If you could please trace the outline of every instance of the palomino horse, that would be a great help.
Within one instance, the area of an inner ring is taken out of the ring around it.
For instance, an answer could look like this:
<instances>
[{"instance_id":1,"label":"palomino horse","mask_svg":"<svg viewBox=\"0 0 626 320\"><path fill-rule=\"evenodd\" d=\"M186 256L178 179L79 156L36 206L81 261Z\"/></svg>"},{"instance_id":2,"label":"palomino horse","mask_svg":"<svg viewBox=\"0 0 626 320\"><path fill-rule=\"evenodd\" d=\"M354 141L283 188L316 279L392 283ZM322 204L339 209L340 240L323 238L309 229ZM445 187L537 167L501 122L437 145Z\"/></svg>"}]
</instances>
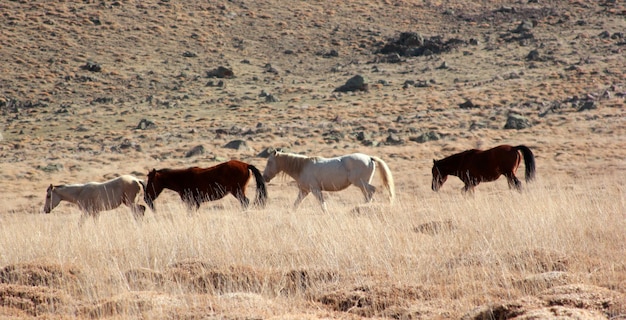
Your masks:
<instances>
[{"instance_id":1,"label":"palomino horse","mask_svg":"<svg viewBox=\"0 0 626 320\"><path fill-rule=\"evenodd\" d=\"M514 188L521 191L521 183L515 175L521 161L520 151L523 156L525 165L525 178L527 183L534 179L535 171L535 164L534 155L528 147L522 145L513 147L509 145L501 145L491 149L483 151L475 149L467 150L463 152L455 154L440 160L434 160L434 164L432 168L432 190L437 192L446 180L448 175L458 176L465 184L463 191L469 191L473 192L475 187L481 182L487 182L494 181L504 174L508 181L509 188Z\"/></svg>"},{"instance_id":2,"label":"palomino horse","mask_svg":"<svg viewBox=\"0 0 626 320\"><path fill-rule=\"evenodd\" d=\"M138 194L145 189L142 181L135 177L130 175L123 175L121 176L101 183L97 182L91 182L83 184L50 185L47 190L44 212L49 213L62 201L66 201L77 204L83 212L80 221L81 225L88 214L97 219L100 211L111 210L119 207L122 203L131 208L133 215L136 219L143 217L145 210L145 206L137 204Z\"/></svg>"},{"instance_id":3,"label":"palomino horse","mask_svg":"<svg viewBox=\"0 0 626 320\"><path fill-rule=\"evenodd\" d=\"M238 199L244 209L248 207L249 201L244 192L250 178L250 171L255 175L257 193L255 204L263 208L267 200L267 192L265 183L259 170L251 164L235 160L231 160L212 167L206 168L193 167L184 169L164 169L158 170L154 169L148 173L148 180L144 200L154 212L154 201L165 188L177 192L190 209L195 206L196 211L202 202L218 200L230 193Z\"/></svg>"},{"instance_id":4,"label":"palomino horse","mask_svg":"<svg viewBox=\"0 0 626 320\"><path fill-rule=\"evenodd\" d=\"M328 212L322 191L339 191L345 189L350 185L354 185L360 188L367 202L371 201L376 188L370 184L377 165L381 168L379 173L385 187L388 191L392 203L395 196L395 188L391 171L384 161L379 158L359 153L355 153L333 158L311 157L296 154L273 151L269 156L263 176L267 183L279 173L283 172L295 179L299 188L299 193L294 205L294 210L311 191L319 201L323 211Z\"/></svg>"}]
</instances>

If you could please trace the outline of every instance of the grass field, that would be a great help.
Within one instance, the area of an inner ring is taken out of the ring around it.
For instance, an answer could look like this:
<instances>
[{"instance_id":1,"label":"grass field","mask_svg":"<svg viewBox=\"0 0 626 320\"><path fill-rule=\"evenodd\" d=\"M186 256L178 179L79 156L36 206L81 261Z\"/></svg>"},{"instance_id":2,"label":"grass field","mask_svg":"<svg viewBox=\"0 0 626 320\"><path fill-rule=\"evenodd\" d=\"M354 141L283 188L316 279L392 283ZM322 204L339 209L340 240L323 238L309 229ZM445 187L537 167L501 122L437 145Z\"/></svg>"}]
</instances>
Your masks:
<instances>
[{"instance_id":1,"label":"grass field","mask_svg":"<svg viewBox=\"0 0 626 320\"><path fill-rule=\"evenodd\" d=\"M330 195L330 214L323 214L311 196L296 213L289 210L296 190L285 181L270 184L270 195L275 195L266 209L241 212L234 197L205 205L197 212L189 214L177 198L166 192L157 202L158 213L148 213L142 222L135 222L126 208L104 213L97 221L89 220L82 227L78 226L78 211L69 205L58 207L61 213L17 212L0 216L1 280L12 279L14 290L41 289L39 301L25 293L16 304L33 303L32 307L20 309L29 314L165 318L198 313L219 318L321 317L384 316L420 314L428 318L457 318L477 306L524 298L567 283L623 291L626 284L626 218L626 203L623 186L614 176L581 176L576 182L564 176L548 182L545 178L526 186L523 194L502 189L504 182L481 185L474 195L462 195L456 187L441 194L431 192L422 194L400 193L397 203L390 205L381 200L369 205L360 204L361 196L356 188ZM614 315L624 314L623 305L590 308ZM13 303L4 301L2 305L14 307Z\"/></svg>"}]
</instances>

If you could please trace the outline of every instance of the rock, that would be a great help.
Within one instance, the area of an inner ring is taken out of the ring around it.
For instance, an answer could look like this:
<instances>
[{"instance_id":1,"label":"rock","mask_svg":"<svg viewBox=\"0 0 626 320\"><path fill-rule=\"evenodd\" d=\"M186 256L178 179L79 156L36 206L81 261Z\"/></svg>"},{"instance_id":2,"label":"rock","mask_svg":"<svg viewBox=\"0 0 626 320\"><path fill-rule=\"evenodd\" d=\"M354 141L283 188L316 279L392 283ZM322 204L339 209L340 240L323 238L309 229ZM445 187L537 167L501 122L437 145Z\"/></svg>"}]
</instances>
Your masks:
<instances>
[{"instance_id":1,"label":"rock","mask_svg":"<svg viewBox=\"0 0 626 320\"><path fill-rule=\"evenodd\" d=\"M271 94L267 94L265 97L265 102L270 103L277 102L281 101L278 98Z\"/></svg>"},{"instance_id":2,"label":"rock","mask_svg":"<svg viewBox=\"0 0 626 320\"><path fill-rule=\"evenodd\" d=\"M420 143L424 143L430 141L436 141L441 139L441 135L438 133L434 131L429 131L431 132L424 133L419 136L409 138L409 140L414 141Z\"/></svg>"},{"instance_id":3,"label":"rock","mask_svg":"<svg viewBox=\"0 0 626 320\"><path fill-rule=\"evenodd\" d=\"M447 63L448 62L443 61L441 65L436 68L437 69L448 69L449 67Z\"/></svg>"},{"instance_id":4,"label":"rock","mask_svg":"<svg viewBox=\"0 0 626 320\"><path fill-rule=\"evenodd\" d=\"M593 101L586 101L576 110L579 112L587 110L590 110L597 109L597 106L595 102Z\"/></svg>"},{"instance_id":5,"label":"rock","mask_svg":"<svg viewBox=\"0 0 626 320\"><path fill-rule=\"evenodd\" d=\"M515 129L519 130L522 129L529 128L532 126L530 122L527 118L517 114L509 114L505 124L504 129Z\"/></svg>"},{"instance_id":6,"label":"rock","mask_svg":"<svg viewBox=\"0 0 626 320\"><path fill-rule=\"evenodd\" d=\"M36 168L39 170L50 173L53 172L58 172L62 170L63 170L64 166L61 164L56 164L50 163L52 164L48 164L45 166L37 166Z\"/></svg>"},{"instance_id":7,"label":"rock","mask_svg":"<svg viewBox=\"0 0 626 320\"><path fill-rule=\"evenodd\" d=\"M192 148L192 149L186 152L185 157L188 158L195 156L202 155L205 153L205 149L203 145L199 145Z\"/></svg>"},{"instance_id":8,"label":"rock","mask_svg":"<svg viewBox=\"0 0 626 320\"><path fill-rule=\"evenodd\" d=\"M356 139L359 141L363 141L370 140L371 138L371 134L367 133L363 131L360 131L356 133Z\"/></svg>"},{"instance_id":9,"label":"rock","mask_svg":"<svg viewBox=\"0 0 626 320\"><path fill-rule=\"evenodd\" d=\"M92 62L87 62L86 64L81 67L81 69L86 70L92 72L101 72L102 69L100 64L99 64Z\"/></svg>"},{"instance_id":10,"label":"rock","mask_svg":"<svg viewBox=\"0 0 626 320\"><path fill-rule=\"evenodd\" d=\"M226 148L233 149L242 151L243 150L248 150L250 149L247 144L246 141L242 140L234 140L229 142L223 147Z\"/></svg>"},{"instance_id":11,"label":"rock","mask_svg":"<svg viewBox=\"0 0 626 320\"><path fill-rule=\"evenodd\" d=\"M143 130L154 128L156 127L156 124L152 121L144 118L143 120L142 118L136 127L136 129Z\"/></svg>"},{"instance_id":12,"label":"rock","mask_svg":"<svg viewBox=\"0 0 626 320\"><path fill-rule=\"evenodd\" d=\"M538 51L539 50L531 50L526 57L526 60L529 61L542 61L542 58L541 60L540 55Z\"/></svg>"},{"instance_id":13,"label":"rock","mask_svg":"<svg viewBox=\"0 0 626 320\"><path fill-rule=\"evenodd\" d=\"M517 26L518 27L511 32L516 33L526 33L530 32L533 28L534 26L532 22L533 21L525 20L524 20Z\"/></svg>"},{"instance_id":14,"label":"rock","mask_svg":"<svg viewBox=\"0 0 626 320\"><path fill-rule=\"evenodd\" d=\"M466 101L458 105L462 109L467 109L480 108L480 106L475 104L470 100L466 100Z\"/></svg>"},{"instance_id":15,"label":"rock","mask_svg":"<svg viewBox=\"0 0 626 320\"><path fill-rule=\"evenodd\" d=\"M462 45L466 45L468 42L458 39L451 39L444 41L442 36L434 36L427 39L419 34L412 32L402 32L397 39L392 39L388 42L379 50L375 53L387 54L396 53L402 56L425 56L447 52Z\"/></svg>"},{"instance_id":16,"label":"rock","mask_svg":"<svg viewBox=\"0 0 626 320\"><path fill-rule=\"evenodd\" d=\"M364 77L360 75L356 75L351 78L343 85L335 89L333 92L339 92L360 91L368 91L368 85L365 81Z\"/></svg>"},{"instance_id":17,"label":"rock","mask_svg":"<svg viewBox=\"0 0 626 320\"><path fill-rule=\"evenodd\" d=\"M234 78L234 73L231 69L221 66L217 68L209 71L207 71L207 77L210 78Z\"/></svg>"},{"instance_id":18,"label":"rock","mask_svg":"<svg viewBox=\"0 0 626 320\"><path fill-rule=\"evenodd\" d=\"M391 145L400 145L404 143L403 139L402 139L397 135L393 133L391 133L386 139L386 144Z\"/></svg>"}]
</instances>

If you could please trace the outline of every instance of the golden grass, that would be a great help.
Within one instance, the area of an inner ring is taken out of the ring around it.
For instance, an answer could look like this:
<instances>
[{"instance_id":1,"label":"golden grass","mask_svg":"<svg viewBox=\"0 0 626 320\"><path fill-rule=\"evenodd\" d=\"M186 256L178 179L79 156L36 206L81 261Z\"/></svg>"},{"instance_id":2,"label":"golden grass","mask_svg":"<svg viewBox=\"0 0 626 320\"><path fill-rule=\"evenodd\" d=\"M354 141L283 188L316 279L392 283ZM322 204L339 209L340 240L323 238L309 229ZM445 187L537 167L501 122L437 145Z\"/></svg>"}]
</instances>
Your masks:
<instances>
[{"instance_id":1,"label":"golden grass","mask_svg":"<svg viewBox=\"0 0 626 320\"><path fill-rule=\"evenodd\" d=\"M294 307L315 304L326 312L346 311L362 315L383 314L392 307L424 303L435 306L429 311L433 314L459 316L479 305L520 298L560 284L586 284L609 288L625 293L626 257L626 203L620 181L610 176L585 176L583 185L562 176L560 180L527 185L524 193L509 192L499 183L481 185L474 196L463 196L456 188L440 193L401 193L397 204L391 206L379 202L363 206L357 189L328 195L331 214L323 214L311 196L296 213L289 211L296 189L286 184L270 185L270 203L267 209L242 212L233 198L203 205L200 212L189 214L174 195L166 194L157 200L158 213L148 213L143 222L135 223L125 208L103 213L99 219L78 227L78 211L70 206L61 206L49 216L27 211L0 215L0 264L5 268L0 274L0 282L16 285L49 286L64 297L53 300L64 307L38 311L63 316L71 310L82 316L107 316L134 317L141 314L162 317L178 312L194 313L196 308L207 308L207 301L226 299L228 303L215 302L212 312L231 316L239 303L255 305L247 311L265 317L292 314ZM345 307L351 292L369 292L363 288L369 288L370 309ZM299 308L300 316L312 309ZM552 276L538 276L552 272Z\"/></svg>"}]
</instances>

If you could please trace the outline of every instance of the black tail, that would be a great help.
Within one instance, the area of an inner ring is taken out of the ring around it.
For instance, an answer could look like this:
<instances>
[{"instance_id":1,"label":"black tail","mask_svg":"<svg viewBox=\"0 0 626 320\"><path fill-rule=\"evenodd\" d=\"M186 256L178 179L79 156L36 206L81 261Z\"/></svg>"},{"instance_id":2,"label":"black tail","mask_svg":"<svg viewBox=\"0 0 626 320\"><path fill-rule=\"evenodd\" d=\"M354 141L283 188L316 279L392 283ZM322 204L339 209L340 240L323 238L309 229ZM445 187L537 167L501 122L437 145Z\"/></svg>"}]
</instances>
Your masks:
<instances>
[{"instance_id":1,"label":"black tail","mask_svg":"<svg viewBox=\"0 0 626 320\"><path fill-rule=\"evenodd\" d=\"M260 171L253 165L249 164L247 168L251 170L255 177L257 190L257 194L255 202L255 205L264 208L267 202L268 195L266 186L265 181Z\"/></svg>"},{"instance_id":2,"label":"black tail","mask_svg":"<svg viewBox=\"0 0 626 320\"><path fill-rule=\"evenodd\" d=\"M515 147L515 149L521 151L524 159L525 167L525 178L526 182L530 182L530 181L534 180L536 168L535 167L535 160L534 155L531 150L527 147L523 145L520 145Z\"/></svg>"}]
</instances>

